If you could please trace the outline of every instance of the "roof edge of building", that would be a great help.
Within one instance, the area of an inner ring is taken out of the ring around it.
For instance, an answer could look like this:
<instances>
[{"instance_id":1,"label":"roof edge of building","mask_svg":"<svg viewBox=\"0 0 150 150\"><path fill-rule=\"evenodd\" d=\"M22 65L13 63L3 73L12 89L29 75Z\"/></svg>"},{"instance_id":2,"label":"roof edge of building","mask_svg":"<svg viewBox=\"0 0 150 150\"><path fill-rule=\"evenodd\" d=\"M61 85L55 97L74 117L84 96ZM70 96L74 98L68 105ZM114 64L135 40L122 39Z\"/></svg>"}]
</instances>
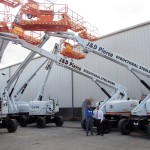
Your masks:
<instances>
[{"instance_id":1,"label":"roof edge of building","mask_svg":"<svg viewBox=\"0 0 150 150\"><path fill-rule=\"evenodd\" d=\"M147 22L140 23L136 25L131 26L126 28L115 31L111 33L109 33L105 35L100 36L98 40L102 39L103 38L104 38L117 34L131 30L137 28L148 25L149 23L150 25L150 21L145 21Z\"/></svg>"}]
</instances>

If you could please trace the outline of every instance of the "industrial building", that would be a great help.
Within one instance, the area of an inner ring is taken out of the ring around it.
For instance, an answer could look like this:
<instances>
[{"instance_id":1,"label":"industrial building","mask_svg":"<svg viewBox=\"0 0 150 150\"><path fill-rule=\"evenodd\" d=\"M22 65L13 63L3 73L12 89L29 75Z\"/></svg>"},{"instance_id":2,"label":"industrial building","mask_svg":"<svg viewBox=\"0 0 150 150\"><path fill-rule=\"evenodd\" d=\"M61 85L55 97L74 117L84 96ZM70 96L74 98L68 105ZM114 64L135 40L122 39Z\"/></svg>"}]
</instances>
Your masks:
<instances>
[{"instance_id":1,"label":"industrial building","mask_svg":"<svg viewBox=\"0 0 150 150\"><path fill-rule=\"evenodd\" d=\"M44 99L53 98L57 98L59 103L60 109L60 114L66 119L70 119L74 118L79 119L81 116L81 106L83 101L87 98L93 98L93 108L97 101L103 101L106 97L106 96L93 81L85 77L59 66L54 64L48 80L44 94ZM122 55L129 59L139 63L145 66L149 67L150 61L149 57L150 55L150 22L146 22L141 24L130 27L107 35L102 36L97 42L108 50L113 51ZM148 94L148 91L128 69L111 61L101 57L92 53L87 54L85 59L81 60L74 60L74 62L110 79L126 86L128 90L128 97L136 99L141 99L141 97ZM44 79L46 72L45 68L43 67L31 82L25 92L20 98L25 101L29 101L35 99L37 93L40 88L41 83ZM20 87L21 85L27 78L46 58L38 57L31 62L27 67L21 76L18 83L17 83L16 87ZM18 67L20 65L18 64L11 66L7 67L0 70L0 91L6 82ZM138 76L143 79L149 84L148 78L141 75L137 73ZM104 87L110 94L114 90L103 85L100 86Z\"/></svg>"}]
</instances>

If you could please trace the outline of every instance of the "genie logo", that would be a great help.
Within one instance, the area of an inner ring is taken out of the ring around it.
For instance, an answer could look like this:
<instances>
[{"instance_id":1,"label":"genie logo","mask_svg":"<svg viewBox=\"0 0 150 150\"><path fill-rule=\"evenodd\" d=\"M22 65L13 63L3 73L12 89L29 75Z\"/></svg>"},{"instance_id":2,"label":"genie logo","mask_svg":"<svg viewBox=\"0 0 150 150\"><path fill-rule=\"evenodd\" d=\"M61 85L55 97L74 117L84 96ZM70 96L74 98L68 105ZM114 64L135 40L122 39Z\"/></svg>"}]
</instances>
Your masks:
<instances>
[{"instance_id":1,"label":"genie logo","mask_svg":"<svg viewBox=\"0 0 150 150\"><path fill-rule=\"evenodd\" d=\"M112 105L110 105L110 109L113 109L115 107Z\"/></svg>"},{"instance_id":2,"label":"genie logo","mask_svg":"<svg viewBox=\"0 0 150 150\"><path fill-rule=\"evenodd\" d=\"M40 107L36 105L34 105L36 106L32 105L31 108L34 109L38 109Z\"/></svg>"},{"instance_id":3,"label":"genie logo","mask_svg":"<svg viewBox=\"0 0 150 150\"><path fill-rule=\"evenodd\" d=\"M132 107L136 107L138 105L134 104L129 105Z\"/></svg>"}]
</instances>

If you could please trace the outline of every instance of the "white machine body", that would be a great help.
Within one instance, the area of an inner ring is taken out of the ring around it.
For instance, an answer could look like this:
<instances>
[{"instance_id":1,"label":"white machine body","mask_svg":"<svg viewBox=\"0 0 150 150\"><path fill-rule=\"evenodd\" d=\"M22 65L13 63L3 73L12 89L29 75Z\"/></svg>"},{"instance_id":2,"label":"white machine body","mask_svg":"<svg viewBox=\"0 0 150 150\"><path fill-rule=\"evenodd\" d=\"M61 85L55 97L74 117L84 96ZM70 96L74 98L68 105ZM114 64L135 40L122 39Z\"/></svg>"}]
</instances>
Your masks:
<instances>
[{"instance_id":1,"label":"white machine body","mask_svg":"<svg viewBox=\"0 0 150 150\"><path fill-rule=\"evenodd\" d=\"M57 112L59 112L59 107L56 101L57 100L48 100L44 101L32 100L34 101L30 101L29 106L29 115L52 115L56 113Z\"/></svg>"},{"instance_id":2,"label":"white machine body","mask_svg":"<svg viewBox=\"0 0 150 150\"><path fill-rule=\"evenodd\" d=\"M18 112L21 113L29 113L29 102L22 101L18 101L16 104L18 109Z\"/></svg>"},{"instance_id":3,"label":"white machine body","mask_svg":"<svg viewBox=\"0 0 150 150\"><path fill-rule=\"evenodd\" d=\"M136 99L132 100L118 100L108 101L106 104L106 114L114 114L118 115L120 114L122 115L131 114L131 111L139 104L139 100L135 100Z\"/></svg>"},{"instance_id":4,"label":"white machine body","mask_svg":"<svg viewBox=\"0 0 150 150\"><path fill-rule=\"evenodd\" d=\"M106 104L111 101L117 100L121 102L122 102L122 101L127 99L127 90L125 90L120 87L120 89L118 86L118 90L115 92L111 94L111 98L107 98L103 101L99 102L96 103L96 106L99 106L101 110L102 110L105 115L107 110L106 109ZM116 88L117 90L117 87Z\"/></svg>"}]
</instances>

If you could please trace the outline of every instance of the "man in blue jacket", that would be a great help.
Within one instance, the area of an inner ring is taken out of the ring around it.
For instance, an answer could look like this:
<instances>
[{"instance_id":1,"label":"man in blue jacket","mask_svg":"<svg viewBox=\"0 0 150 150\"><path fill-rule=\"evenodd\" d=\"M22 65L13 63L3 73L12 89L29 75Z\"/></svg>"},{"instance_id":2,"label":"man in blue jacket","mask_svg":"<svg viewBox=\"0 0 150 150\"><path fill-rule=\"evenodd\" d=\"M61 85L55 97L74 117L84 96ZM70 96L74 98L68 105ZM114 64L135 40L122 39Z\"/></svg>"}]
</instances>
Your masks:
<instances>
[{"instance_id":1,"label":"man in blue jacket","mask_svg":"<svg viewBox=\"0 0 150 150\"><path fill-rule=\"evenodd\" d=\"M88 131L90 130L91 131L91 135L93 135L93 111L90 104L88 104L86 109L85 109L86 123L86 134L88 137Z\"/></svg>"}]
</instances>

